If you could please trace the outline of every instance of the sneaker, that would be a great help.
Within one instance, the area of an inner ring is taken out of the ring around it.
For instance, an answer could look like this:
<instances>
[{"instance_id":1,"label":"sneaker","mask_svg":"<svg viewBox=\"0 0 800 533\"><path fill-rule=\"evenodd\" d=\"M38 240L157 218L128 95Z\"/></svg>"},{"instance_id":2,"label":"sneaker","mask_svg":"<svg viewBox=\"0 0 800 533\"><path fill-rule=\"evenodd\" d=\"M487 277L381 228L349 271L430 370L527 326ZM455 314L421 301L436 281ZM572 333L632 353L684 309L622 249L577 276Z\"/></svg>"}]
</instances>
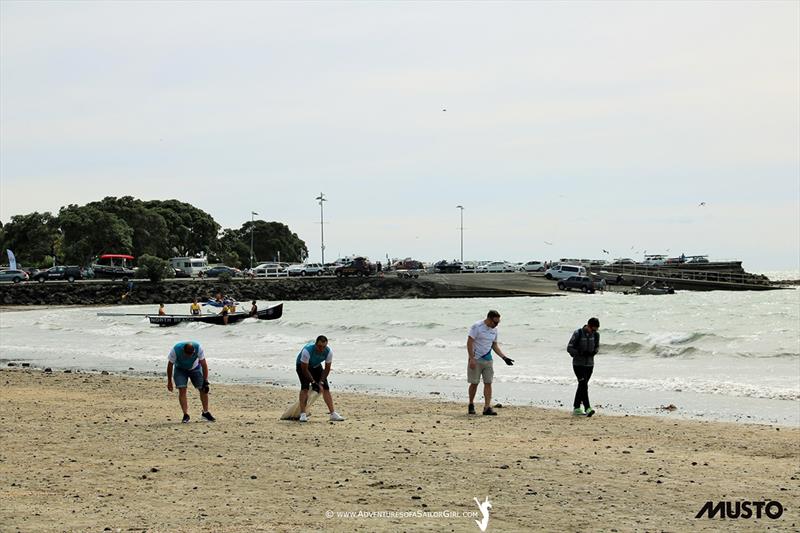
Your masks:
<instances>
[{"instance_id":1,"label":"sneaker","mask_svg":"<svg viewBox=\"0 0 800 533\"><path fill-rule=\"evenodd\" d=\"M190 415L188 414L184 414L182 419L182 423L188 423L190 420Z\"/></svg>"},{"instance_id":2,"label":"sneaker","mask_svg":"<svg viewBox=\"0 0 800 533\"><path fill-rule=\"evenodd\" d=\"M301 413L299 418L299 422L306 422L308 421L308 417L306 413Z\"/></svg>"},{"instance_id":3,"label":"sneaker","mask_svg":"<svg viewBox=\"0 0 800 533\"><path fill-rule=\"evenodd\" d=\"M573 412L571 413L575 416L582 416L585 414L582 408L580 407L576 407L578 408L574 408Z\"/></svg>"},{"instance_id":4,"label":"sneaker","mask_svg":"<svg viewBox=\"0 0 800 533\"><path fill-rule=\"evenodd\" d=\"M338 413L334 411L330 413L330 421L336 421L336 422L345 420L345 418L338 414Z\"/></svg>"},{"instance_id":5,"label":"sneaker","mask_svg":"<svg viewBox=\"0 0 800 533\"><path fill-rule=\"evenodd\" d=\"M585 414L588 417L590 417L594 415L595 414L595 410L590 407L586 409Z\"/></svg>"},{"instance_id":6,"label":"sneaker","mask_svg":"<svg viewBox=\"0 0 800 533\"><path fill-rule=\"evenodd\" d=\"M468 406L468 414L471 415L475 415L476 413L474 404L470 403Z\"/></svg>"},{"instance_id":7,"label":"sneaker","mask_svg":"<svg viewBox=\"0 0 800 533\"><path fill-rule=\"evenodd\" d=\"M483 410L483 415L491 416L495 416L498 414L490 407L488 407Z\"/></svg>"},{"instance_id":8,"label":"sneaker","mask_svg":"<svg viewBox=\"0 0 800 533\"><path fill-rule=\"evenodd\" d=\"M201 415L206 421L211 422L215 422L216 418L212 416L210 412L205 412Z\"/></svg>"}]
</instances>

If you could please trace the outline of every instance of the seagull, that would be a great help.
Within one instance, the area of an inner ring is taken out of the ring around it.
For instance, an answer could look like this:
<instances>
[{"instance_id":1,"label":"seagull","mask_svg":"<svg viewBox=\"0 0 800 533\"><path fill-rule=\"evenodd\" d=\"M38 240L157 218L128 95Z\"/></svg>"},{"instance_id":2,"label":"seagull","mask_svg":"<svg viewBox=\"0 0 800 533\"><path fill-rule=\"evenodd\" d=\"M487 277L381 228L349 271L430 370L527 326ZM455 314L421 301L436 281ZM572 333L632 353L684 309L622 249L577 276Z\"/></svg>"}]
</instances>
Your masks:
<instances>
[{"instance_id":1,"label":"seagull","mask_svg":"<svg viewBox=\"0 0 800 533\"><path fill-rule=\"evenodd\" d=\"M602 249L603 253L609 254L610 252L604 249L603 250Z\"/></svg>"},{"instance_id":2,"label":"seagull","mask_svg":"<svg viewBox=\"0 0 800 533\"><path fill-rule=\"evenodd\" d=\"M702 201L704 202L700 202L699 205L700 207L705 206L706 206L706 202Z\"/></svg>"},{"instance_id":3,"label":"seagull","mask_svg":"<svg viewBox=\"0 0 800 533\"><path fill-rule=\"evenodd\" d=\"M543 240L544 244L549 245L553 245L553 243L552 242L544 241Z\"/></svg>"},{"instance_id":4,"label":"seagull","mask_svg":"<svg viewBox=\"0 0 800 533\"><path fill-rule=\"evenodd\" d=\"M445 112L448 110L445 108L443 108L442 111Z\"/></svg>"}]
</instances>

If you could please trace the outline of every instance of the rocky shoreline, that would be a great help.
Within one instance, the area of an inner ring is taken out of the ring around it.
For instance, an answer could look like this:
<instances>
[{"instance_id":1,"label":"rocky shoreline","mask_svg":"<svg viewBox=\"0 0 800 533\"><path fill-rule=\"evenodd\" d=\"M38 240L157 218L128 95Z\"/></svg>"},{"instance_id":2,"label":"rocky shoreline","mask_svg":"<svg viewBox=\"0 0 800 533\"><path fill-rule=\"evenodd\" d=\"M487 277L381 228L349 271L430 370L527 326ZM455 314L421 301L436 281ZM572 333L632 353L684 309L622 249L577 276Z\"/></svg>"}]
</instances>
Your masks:
<instances>
[{"instance_id":1,"label":"rocky shoreline","mask_svg":"<svg viewBox=\"0 0 800 533\"><path fill-rule=\"evenodd\" d=\"M424 280L389 277L355 278L324 278L295 278L275 280L258 279L212 280L169 280L155 283L147 280L136 280L131 295L123 300L122 296L127 290L126 284L121 282L40 283L8 284L0 286L0 305L78 305L155 304L166 302L189 302L196 297L202 301L220 292L231 295L241 301L254 300L278 301L283 300L333 300L441 298L495 296L519 296L518 291L487 288L474 288L456 287Z\"/></svg>"}]
</instances>

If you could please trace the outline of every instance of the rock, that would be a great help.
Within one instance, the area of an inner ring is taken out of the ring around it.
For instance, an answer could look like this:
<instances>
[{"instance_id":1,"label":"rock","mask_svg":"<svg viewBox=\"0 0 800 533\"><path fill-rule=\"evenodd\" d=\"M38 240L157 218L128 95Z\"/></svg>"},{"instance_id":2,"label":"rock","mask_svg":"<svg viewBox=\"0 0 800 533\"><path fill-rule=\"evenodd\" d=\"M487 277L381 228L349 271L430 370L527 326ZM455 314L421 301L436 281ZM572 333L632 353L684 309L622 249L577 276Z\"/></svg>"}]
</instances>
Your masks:
<instances>
[{"instance_id":1,"label":"rock","mask_svg":"<svg viewBox=\"0 0 800 533\"><path fill-rule=\"evenodd\" d=\"M645 451L647 452L645 453L655 453L653 449L649 449Z\"/></svg>"},{"instance_id":2,"label":"rock","mask_svg":"<svg viewBox=\"0 0 800 533\"><path fill-rule=\"evenodd\" d=\"M410 497L412 498L410 499L416 500L420 500L421 498L421 496L415 495Z\"/></svg>"},{"instance_id":3,"label":"rock","mask_svg":"<svg viewBox=\"0 0 800 533\"><path fill-rule=\"evenodd\" d=\"M104 370L101 373L101 375L109 375L109 372Z\"/></svg>"},{"instance_id":4,"label":"rock","mask_svg":"<svg viewBox=\"0 0 800 533\"><path fill-rule=\"evenodd\" d=\"M503 408L503 405L500 403L496 403L494 406L494 408Z\"/></svg>"},{"instance_id":5,"label":"rock","mask_svg":"<svg viewBox=\"0 0 800 533\"><path fill-rule=\"evenodd\" d=\"M499 466L500 469L509 469L509 465L505 464Z\"/></svg>"},{"instance_id":6,"label":"rock","mask_svg":"<svg viewBox=\"0 0 800 533\"><path fill-rule=\"evenodd\" d=\"M149 470L154 473L159 471L159 469L155 467L153 467Z\"/></svg>"},{"instance_id":7,"label":"rock","mask_svg":"<svg viewBox=\"0 0 800 533\"><path fill-rule=\"evenodd\" d=\"M63 372L68 374L73 372L71 371L73 370L67 369L63 371Z\"/></svg>"},{"instance_id":8,"label":"rock","mask_svg":"<svg viewBox=\"0 0 800 533\"><path fill-rule=\"evenodd\" d=\"M44 373L52 373L52 369L49 367L48 367L43 370Z\"/></svg>"},{"instance_id":9,"label":"rock","mask_svg":"<svg viewBox=\"0 0 800 533\"><path fill-rule=\"evenodd\" d=\"M251 475L250 478L251 479L255 480L256 478L257 480L257 476L255 475Z\"/></svg>"},{"instance_id":10,"label":"rock","mask_svg":"<svg viewBox=\"0 0 800 533\"><path fill-rule=\"evenodd\" d=\"M25 368L30 367L30 363L22 363L21 366Z\"/></svg>"},{"instance_id":11,"label":"rock","mask_svg":"<svg viewBox=\"0 0 800 533\"><path fill-rule=\"evenodd\" d=\"M9 367L16 367L18 363L10 362L6 365Z\"/></svg>"}]
</instances>

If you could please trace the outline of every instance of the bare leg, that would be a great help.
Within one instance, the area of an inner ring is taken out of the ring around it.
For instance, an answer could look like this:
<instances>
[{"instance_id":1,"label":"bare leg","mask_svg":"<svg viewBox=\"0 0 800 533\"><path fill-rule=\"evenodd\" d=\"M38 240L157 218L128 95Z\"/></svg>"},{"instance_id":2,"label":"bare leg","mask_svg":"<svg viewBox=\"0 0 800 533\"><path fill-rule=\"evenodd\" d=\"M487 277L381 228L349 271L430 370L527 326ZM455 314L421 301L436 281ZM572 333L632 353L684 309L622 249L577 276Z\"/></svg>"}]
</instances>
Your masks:
<instances>
[{"instance_id":1,"label":"bare leg","mask_svg":"<svg viewBox=\"0 0 800 533\"><path fill-rule=\"evenodd\" d=\"M322 392L323 398L328 408L330 414L334 412L334 407L332 397L330 391L323 388Z\"/></svg>"},{"instance_id":2,"label":"bare leg","mask_svg":"<svg viewBox=\"0 0 800 533\"><path fill-rule=\"evenodd\" d=\"M181 407L184 414L188 414L187 388L183 387L178 389L179 393L179 402Z\"/></svg>"},{"instance_id":3,"label":"bare leg","mask_svg":"<svg viewBox=\"0 0 800 533\"><path fill-rule=\"evenodd\" d=\"M299 396L300 409L301 413L302 413L306 412L307 402L309 393L307 389L301 389Z\"/></svg>"},{"instance_id":4,"label":"bare leg","mask_svg":"<svg viewBox=\"0 0 800 533\"><path fill-rule=\"evenodd\" d=\"M492 385L493 384L489 383L490 384L484 383L484 390L485 408L489 408L491 406L492 390Z\"/></svg>"},{"instance_id":5,"label":"bare leg","mask_svg":"<svg viewBox=\"0 0 800 533\"><path fill-rule=\"evenodd\" d=\"M470 384L468 389L469 395L469 403L472 404L474 403L474 399L476 394L478 385L476 384Z\"/></svg>"},{"instance_id":6,"label":"bare leg","mask_svg":"<svg viewBox=\"0 0 800 533\"><path fill-rule=\"evenodd\" d=\"M209 410L208 393L200 391L200 397L202 405L203 412L208 412Z\"/></svg>"}]
</instances>

